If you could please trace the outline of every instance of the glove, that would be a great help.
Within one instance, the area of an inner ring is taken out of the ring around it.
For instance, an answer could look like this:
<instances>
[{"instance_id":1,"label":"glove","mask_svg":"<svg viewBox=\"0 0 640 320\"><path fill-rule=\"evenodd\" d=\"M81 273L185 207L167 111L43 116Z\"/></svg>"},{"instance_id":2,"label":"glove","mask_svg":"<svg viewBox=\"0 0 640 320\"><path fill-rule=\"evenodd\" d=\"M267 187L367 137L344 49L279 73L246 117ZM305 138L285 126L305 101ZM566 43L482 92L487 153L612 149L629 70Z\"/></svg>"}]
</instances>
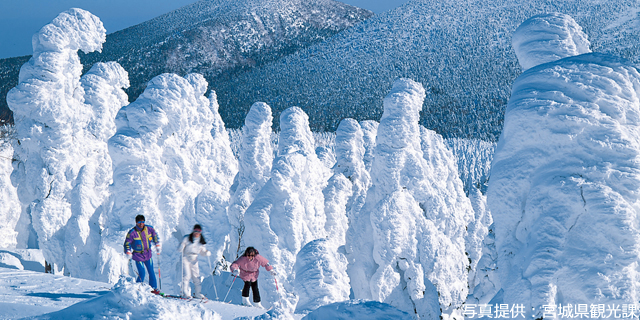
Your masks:
<instances>
[{"instance_id":1,"label":"glove","mask_svg":"<svg viewBox=\"0 0 640 320\"><path fill-rule=\"evenodd\" d=\"M212 254L210 251L206 251L205 255L208 257L212 255Z\"/></svg>"},{"instance_id":2,"label":"glove","mask_svg":"<svg viewBox=\"0 0 640 320\"><path fill-rule=\"evenodd\" d=\"M277 277L277 271L276 273L275 269L273 269L269 271L271 275L275 277L276 275Z\"/></svg>"},{"instance_id":3,"label":"glove","mask_svg":"<svg viewBox=\"0 0 640 320\"><path fill-rule=\"evenodd\" d=\"M128 251L126 253L127 258L130 260L132 259L132 252Z\"/></svg>"},{"instance_id":4,"label":"glove","mask_svg":"<svg viewBox=\"0 0 640 320\"><path fill-rule=\"evenodd\" d=\"M156 253L159 254L161 253L161 244L157 243L159 244L156 244Z\"/></svg>"},{"instance_id":5,"label":"glove","mask_svg":"<svg viewBox=\"0 0 640 320\"><path fill-rule=\"evenodd\" d=\"M233 275L237 277L240 275L240 270L238 269L236 269L232 271Z\"/></svg>"}]
</instances>

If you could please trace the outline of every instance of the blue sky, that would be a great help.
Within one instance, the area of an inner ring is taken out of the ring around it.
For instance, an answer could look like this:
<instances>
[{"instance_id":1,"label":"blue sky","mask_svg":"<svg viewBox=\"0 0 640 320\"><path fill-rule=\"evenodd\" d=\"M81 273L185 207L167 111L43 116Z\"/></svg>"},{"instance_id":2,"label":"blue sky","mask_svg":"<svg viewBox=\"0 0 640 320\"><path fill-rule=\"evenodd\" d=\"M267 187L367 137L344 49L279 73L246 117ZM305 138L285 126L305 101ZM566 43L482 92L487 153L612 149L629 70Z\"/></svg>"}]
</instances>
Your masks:
<instances>
[{"instance_id":1,"label":"blue sky","mask_svg":"<svg viewBox=\"0 0 640 320\"><path fill-rule=\"evenodd\" d=\"M32 53L31 40L32 35L54 18L61 12L73 7L77 7L90 11L101 19L108 34L142 22L196 1L192 0L0 0L0 58L28 55ZM409 0L345 0L341 2L370 10L378 14L394 8Z\"/></svg>"}]
</instances>

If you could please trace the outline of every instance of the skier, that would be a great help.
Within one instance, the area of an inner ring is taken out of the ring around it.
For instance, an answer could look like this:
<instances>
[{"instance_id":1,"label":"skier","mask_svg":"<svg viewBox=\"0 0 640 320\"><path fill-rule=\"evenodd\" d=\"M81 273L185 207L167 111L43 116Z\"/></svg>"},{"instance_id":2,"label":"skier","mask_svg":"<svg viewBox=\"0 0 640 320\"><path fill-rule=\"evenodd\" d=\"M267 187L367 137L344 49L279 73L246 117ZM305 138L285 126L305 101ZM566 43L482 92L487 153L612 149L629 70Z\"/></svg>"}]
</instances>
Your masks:
<instances>
[{"instance_id":1,"label":"skier","mask_svg":"<svg viewBox=\"0 0 640 320\"><path fill-rule=\"evenodd\" d=\"M242 304L246 306L251 306L249 298L249 289L251 289L253 293L253 306L263 308L260 301L261 301L257 282L259 274L259 267L262 266L275 277L276 273L272 266L269 263L267 259L260 255L256 249L252 247L248 247L242 256L232 263L230 267L234 276L239 277L245 282L242 292Z\"/></svg>"},{"instance_id":2,"label":"skier","mask_svg":"<svg viewBox=\"0 0 640 320\"><path fill-rule=\"evenodd\" d=\"M129 231L124 242L124 249L128 259L134 259L138 272L138 276L136 282L143 282L145 275L145 266L149 273L149 285L154 288L153 293L160 294L157 284L153 266L151 246L152 241L155 245L157 254L159 255L161 251L161 245L157 234L151 225L145 225L145 217L142 215L137 215L135 219L136 221L136 226Z\"/></svg>"},{"instance_id":3,"label":"skier","mask_svg":"<svg viewBox=\"0 0 640 320\"><path fill-rule=\"evenodd\" d=\"M195 288L194 298L204 299L204 297L201 293L201 281L199 272L198 255L211 256L211 252L205 248L206 241L201 234L202 230L201 225L197 224L193 226L193 231L189 235L185 236L178 250L181 252L182 258L183 277L182 280L182 297L190 298L190 293L189 278L193 281Z\"/></svg>"}]
</instances>

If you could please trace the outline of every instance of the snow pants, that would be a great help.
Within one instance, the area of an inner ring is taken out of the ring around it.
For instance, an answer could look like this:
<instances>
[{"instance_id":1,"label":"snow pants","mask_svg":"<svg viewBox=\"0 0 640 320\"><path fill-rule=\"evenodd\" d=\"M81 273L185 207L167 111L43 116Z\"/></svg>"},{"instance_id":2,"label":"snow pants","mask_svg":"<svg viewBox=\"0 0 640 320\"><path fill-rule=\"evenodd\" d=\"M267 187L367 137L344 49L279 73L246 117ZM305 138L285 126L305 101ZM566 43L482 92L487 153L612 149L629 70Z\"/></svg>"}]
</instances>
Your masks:
<instances>
[{"instance_id":1,"label":"snow pants","mask_svg":"<svg viewBox=\"0 0 640 320\"><path fill-rule=\"evenodd\" d=\"M149 273L149 285L155 289L159 289L157 287L157 283L153 266L152 258L148 260L144 261L135 261L136 266L138 271L138 276L136 280L136 282L143 282L145 278L145 266Z\"/></svg>"},{"instance_id":2,"label":"snow pants","mask_svg":"<svg viewBox=\"0 0 640 320\"><path fill-rule=\"evenodd\" d=\"M201 290L201 281L199 271L199 266L197 256L192 256L184 256L182 260L183 267L182 290L182 296L191 296L191 289L189 283L190 280L193 281L195 289L194 296L199 297Z\"/></svg>"},{"instance_id":3,"label":"snow pants","mask_svg":"<svg viewBox=\"0 0 640 320\"><path fill-rule=\"evenodd\" d=\"M257 279L255 282L249 281L244 281L244 287L242 291L242 296L245 297L249 297L249 292L250 288L253 293L253 300L256 304L257 303L261 301L258 287Z\"/></svg>"}]
</instances>

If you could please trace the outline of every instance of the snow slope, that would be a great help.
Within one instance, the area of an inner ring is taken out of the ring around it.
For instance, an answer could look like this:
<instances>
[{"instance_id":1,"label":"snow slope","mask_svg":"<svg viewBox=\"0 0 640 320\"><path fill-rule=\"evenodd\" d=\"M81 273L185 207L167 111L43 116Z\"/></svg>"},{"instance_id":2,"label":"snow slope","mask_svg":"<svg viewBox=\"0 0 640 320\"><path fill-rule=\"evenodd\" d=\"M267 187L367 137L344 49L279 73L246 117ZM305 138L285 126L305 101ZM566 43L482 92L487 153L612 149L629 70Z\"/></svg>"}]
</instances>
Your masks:
<instances>
[{"instance_id":1,"label":"snow slope","mask_svg":"<svg viewBox=\"0 0 640 320\"><path fill-rule=\"evenodd\" d=\"M585 38L571 17L563 14L544 14L525 21L515 34L514 45L522 66L530 66L514 83L505 118L505 126L496 149L487 196L488 206L494 216L498 268L503 290L503 303L524 304L526 310L531 310L531 316L540 317L545 311L544 306L587 304L605 304L609 305L638 304L638 213L640 202L637 191L640 186L640 127L640 73L631 63L623 59L602 53L582 53L573 46ZM551 37L570 41L548 41ZM556 35L570 35L566 39Z\"/></svg>"}]
</instances>

